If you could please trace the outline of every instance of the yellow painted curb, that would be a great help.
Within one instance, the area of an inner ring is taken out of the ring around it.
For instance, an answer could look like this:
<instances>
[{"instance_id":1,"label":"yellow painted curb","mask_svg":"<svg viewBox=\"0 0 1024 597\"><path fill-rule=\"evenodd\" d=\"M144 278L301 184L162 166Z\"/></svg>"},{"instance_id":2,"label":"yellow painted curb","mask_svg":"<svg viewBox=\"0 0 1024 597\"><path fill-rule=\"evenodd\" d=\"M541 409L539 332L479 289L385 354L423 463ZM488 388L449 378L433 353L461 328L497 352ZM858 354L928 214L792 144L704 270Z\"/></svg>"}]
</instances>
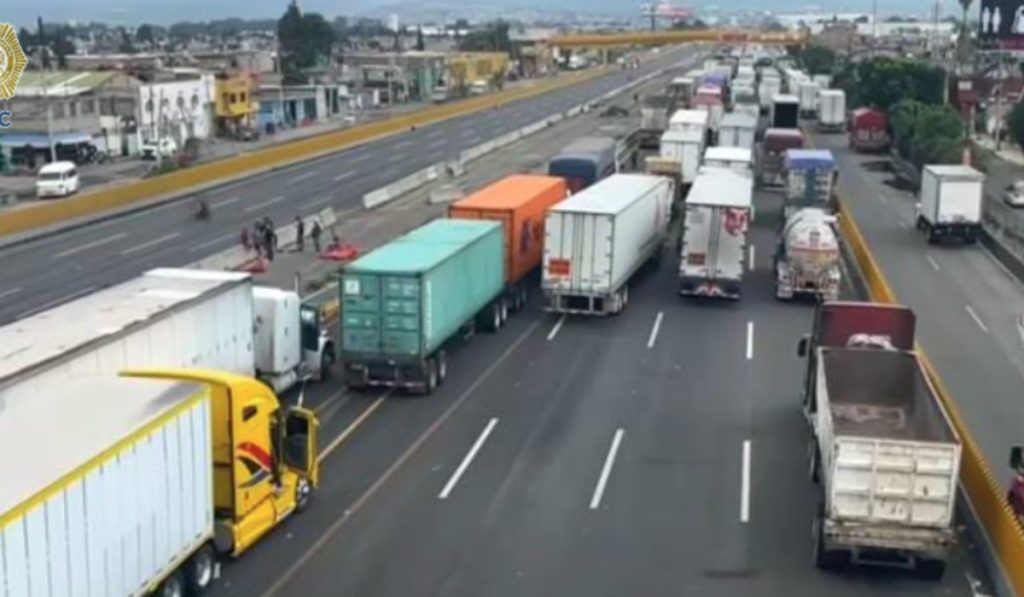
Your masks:
<instances>
[{"instance_id":1,"label":"yellow painted curb","mask_svg":"<svg viewBox=\"0 0 1024 597\"><path fill-rule=\"evenodd\" d=\"M421 126L477 112L513 101L535 96L590 80L610 70L606 68L596 68L576 74L561 76L533 85L431 107L384 120L307 138L199 165L114 188L85 194L68 200L40 204L29 208L0 212L0 236L25 232L71 219L90 215L162 196L187 193L191 188L283 166L339 151L352 146L404 131L413 126Z\"/></svg>"},{"instance_id":2,"label":"yellow painted curb","mask_svg":"<svg viewBox=\"0 0 1024 597\"><path fill-rule=\"evenodd\" d=\"M921 345L916 344L921 363L962 441L963 453L960 474L960 482L968 497L972 508L986 530L989 542L1004 572L1004 576L1017 595L1024 595L1024 534L1005 498L1005 491L994 475L981 449L971 434L954 398L935 369ZM849 210L840 202L840 228L852 251L866 283L872 300L883 303L899 303L897 298Z\"/></svg>"}]
</instances>

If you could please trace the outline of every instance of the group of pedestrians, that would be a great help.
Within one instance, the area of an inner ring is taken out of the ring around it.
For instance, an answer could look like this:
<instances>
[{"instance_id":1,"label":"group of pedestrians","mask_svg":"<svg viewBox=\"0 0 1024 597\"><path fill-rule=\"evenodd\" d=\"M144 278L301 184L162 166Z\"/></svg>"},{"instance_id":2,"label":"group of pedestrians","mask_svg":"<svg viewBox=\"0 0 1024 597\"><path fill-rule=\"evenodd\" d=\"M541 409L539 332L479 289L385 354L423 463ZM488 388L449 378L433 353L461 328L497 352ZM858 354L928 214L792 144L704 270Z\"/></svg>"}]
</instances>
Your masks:
<instances>
[{"instance_id":1,"label":"group of pedestrians","mask_svg":"<svg viewBox=\"0 0 1024 597\"><path fill-rule=\"evenodd\" d=\"M241 232L241 243L246 251L254 250L259 258L265 256L272 263L275 253L279 251L278 238L273 222L269 216L256 221L251 228L245 226ZM295 217L296 234L296 252L304 252L306 232L305 223L299 215ZM322 228L318 220L314 220L310 232L310 237L315 251L318 255L321 250L321 244Z\"/></svg>"}]
</instances>

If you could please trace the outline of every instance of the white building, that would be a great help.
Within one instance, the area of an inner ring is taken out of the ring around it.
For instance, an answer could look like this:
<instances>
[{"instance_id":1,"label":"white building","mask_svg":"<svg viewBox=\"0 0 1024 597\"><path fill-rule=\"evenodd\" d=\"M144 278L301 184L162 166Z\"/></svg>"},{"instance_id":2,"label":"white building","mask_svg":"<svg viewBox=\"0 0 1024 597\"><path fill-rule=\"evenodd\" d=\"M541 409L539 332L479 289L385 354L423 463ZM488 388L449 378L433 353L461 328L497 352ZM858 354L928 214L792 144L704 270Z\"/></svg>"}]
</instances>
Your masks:
<instances>
[{"instance_id":1,"label":"white building","mask_svg":"<svg viewBox=\"0 0 1024 597\"><path fill-rule=\"evenodd\" d=\"M188 138L206 139L213 136L214 82L213 74L196 74L190 78L141 84L139 88L140 100L140 134L146 140L169 137L175 140L180 148Z\"/></svg>"}]
</instances>

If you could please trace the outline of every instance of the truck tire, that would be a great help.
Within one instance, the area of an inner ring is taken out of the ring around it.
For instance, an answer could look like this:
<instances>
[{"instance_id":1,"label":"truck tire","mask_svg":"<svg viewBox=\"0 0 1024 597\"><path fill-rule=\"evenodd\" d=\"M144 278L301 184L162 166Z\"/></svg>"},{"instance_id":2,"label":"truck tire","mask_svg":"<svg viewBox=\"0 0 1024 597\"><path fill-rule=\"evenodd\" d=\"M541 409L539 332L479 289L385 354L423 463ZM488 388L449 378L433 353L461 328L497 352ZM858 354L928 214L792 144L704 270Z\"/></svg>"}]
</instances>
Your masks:
<instances>
[{"instance_id":1,"label":"truck tire","mask_svg":"<svg viewBox=\"0 0 1024 597\"><path fill-rule=\"evenodd\" d=\"M188 561L185 567L186 586L189 595L196 596L203 594L213 582L216 563L216 553L212 546L208 544L201 547Z\"/></svg>"},{"instance_id":2,"label":"truck tire","mask_svg":"<svg viewBox=\"0 0 1024 597\"><path fill-rule=\"evenodd\" d=\"M507 300L503 297L499 299L501 321L502 328L507 321L509 313L509 309Z\"/></svg>"},{"instance_id":3,"label":"truck tire","mask_svg":"<svg viewBox=\"0 0 1024 597\"><path fill-rule=\"evenodd\" d=\"M302 512L307 509L312 497L313 490L312 486L307 478L301 475L297 480L295 488L295 512Z\"/></svg>"},{"instance_id":4,"label":"truck tire","mask_svg":"<svg viewBox=\"0 0 1024 597\"><path fill-rule=\"evenodd\" d=\"M175 570L163 581L155 592L154 597L184 597L185 593L185 586L180 571Z\"/></svg>"},{"instance_id":5,"label":"truck tire","mask_svg":"<svg viewBox=\"0 0 1024 597\"><path fill-rule=\"evenodd\" d=\"M840 571L848 567L851 561L851 554L849 550L840 549L836 550L826 549L824 534L824 504L820 503L812 527L813 553L814 561L817 568L828 571Z\"/></svg>"},{"instance_id":6,"label":"truck tire","mask_svg":"<svg viewBox=\"0 0 1024 597\"><path fill-rule=\"evenodd\" d=\"M437 353L436 359L437 363L438 379L439 385L443 384L447 376L447 356L445 351L442 350Z\"/></svg>"},{"instance_id":7,"label":"truck tire","mask_svg":"<svg viewBox=\"0 0 1024 597\"><path fill-rule=\"evenodd\" d=\"M940 581L943 577L945 572L946 564L943 560L935 559L922 559L917 560L915 567L915 575L920 578L931 581Z\"/></svg>"},{"instance_id":8,"label":"truck tire","mask_svg":"<svg viewBox=\"0 0 1024 597\"><path fill-rule=\"evenodd\" d=\"M484 327L488 332L495 333L501 328L501 317L500 306L498 302L494 302L485 311L483 317Z\"/></svg>"}]
</instances>

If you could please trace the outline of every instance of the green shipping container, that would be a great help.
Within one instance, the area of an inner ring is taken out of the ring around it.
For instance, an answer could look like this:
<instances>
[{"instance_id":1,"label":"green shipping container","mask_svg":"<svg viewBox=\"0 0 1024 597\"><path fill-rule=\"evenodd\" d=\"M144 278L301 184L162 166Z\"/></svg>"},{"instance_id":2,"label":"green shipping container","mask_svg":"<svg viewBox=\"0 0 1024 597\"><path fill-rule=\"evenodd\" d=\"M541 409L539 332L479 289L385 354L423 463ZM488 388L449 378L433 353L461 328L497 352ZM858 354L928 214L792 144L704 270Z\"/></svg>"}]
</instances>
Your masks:
<instances>
[{"instance_id":1,"label":"green shipping container","mask_svg":"<svg viewBox=\"0 0 1024 597\"><path fill-rule=\"evenodd\" d=\"M410 361L423 359L436 351L466 323L495 299L504 289L503 233L500 222L447 219L440 219L431 222L371 252L346 266L343 271L340 286L342 352L347 359Z\"/></svg>"}]
</instances>

